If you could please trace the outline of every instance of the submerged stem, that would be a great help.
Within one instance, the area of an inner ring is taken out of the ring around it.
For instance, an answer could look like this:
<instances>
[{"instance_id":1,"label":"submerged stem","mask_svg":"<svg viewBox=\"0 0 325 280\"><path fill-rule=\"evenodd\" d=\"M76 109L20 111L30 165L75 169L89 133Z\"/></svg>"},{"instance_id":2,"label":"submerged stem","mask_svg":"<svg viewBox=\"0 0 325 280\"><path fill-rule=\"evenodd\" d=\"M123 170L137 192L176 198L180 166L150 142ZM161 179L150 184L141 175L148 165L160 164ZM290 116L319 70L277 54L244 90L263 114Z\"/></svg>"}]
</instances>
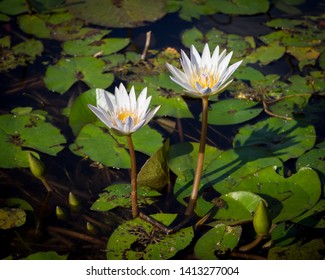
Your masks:
<instances>
[{"instance_id":1,"label":"submerged stem","mask_svg":"<svg viewBox=\"0 0 325 280\"><path fill-rule=\"evenodd\" d=\"M131 186L132 188L131 193L132 213L133 218L136 218L138 215L137 193L137 181L136 160L134 148L132 140L131 135L126 135L127 140L128 144L129 151L131 162Z\"/></svg>"},{"instance_id":2,"label":"submerged stem","mask_svg":"<svg viewBox=\"0 0 325 280\"><path fill-rule=\"evenodd\" d=\"M202 174L204 159L206 141L207 131L208 109L208 96L204 96L203 98L202 96L202 120L201 133L199 150L197 163L195 173L192 190L189 203L185 212L185 215L188 216L192 215L197 201L198 194L200 182Z\"/></svg>"}]
</instances>

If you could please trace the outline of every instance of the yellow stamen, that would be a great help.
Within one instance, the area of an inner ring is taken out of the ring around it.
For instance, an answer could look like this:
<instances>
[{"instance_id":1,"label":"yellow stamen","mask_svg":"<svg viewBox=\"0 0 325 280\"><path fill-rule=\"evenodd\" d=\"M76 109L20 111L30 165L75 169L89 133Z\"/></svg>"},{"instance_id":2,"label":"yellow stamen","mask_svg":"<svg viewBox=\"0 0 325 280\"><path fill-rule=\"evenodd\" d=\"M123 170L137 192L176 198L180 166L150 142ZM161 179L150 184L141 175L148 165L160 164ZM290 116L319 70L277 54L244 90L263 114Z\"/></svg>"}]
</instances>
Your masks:
<instances>
[{"instance_id":1,"label":"yellow stamen","mask_svg":"<svg viewBox=\"0 0 325 280\"><path fill-rule=\"evenodd\" d=\"M134 112L124 111L120 111L117 115L118 119L124 124L128 117L130 117L134 120L134 124L138 123L137 116Z\"/></svg>"},{"instance_id":2,"label":"yellow stamen","mask_svg":"<svg viewBox=\"0 0 325 280\"><path fill-rule=\"evenodd\" d=\"M194 77L193 76L191 83L194 88L196 83L197 83L203 88L211 88L216 84L218 80L218 76L215 77L209 73L204 72L199 75L200 76Z\"/></svg>"}]
</instances>

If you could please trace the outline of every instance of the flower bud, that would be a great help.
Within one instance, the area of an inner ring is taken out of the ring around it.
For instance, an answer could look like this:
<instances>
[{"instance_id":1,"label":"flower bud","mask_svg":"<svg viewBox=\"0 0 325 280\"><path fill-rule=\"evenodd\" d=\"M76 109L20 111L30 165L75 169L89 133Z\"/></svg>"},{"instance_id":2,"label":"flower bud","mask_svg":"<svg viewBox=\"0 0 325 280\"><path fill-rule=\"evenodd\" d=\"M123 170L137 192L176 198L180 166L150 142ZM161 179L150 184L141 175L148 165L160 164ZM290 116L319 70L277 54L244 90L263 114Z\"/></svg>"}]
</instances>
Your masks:
<instances>
[{"instance_id":1,"label":"flower bud","mask_svg":"<svg viewBox=\"0 0 325 280\"><path fill-rule=\"evenodd\" d=\"M30 151L28 154L28 158L30 169L32 173L36 178L40 179L44 176L46 168L42 161L33 154Z\"/></svg>"},{"instance_id":2,"label":"flower bud","mask_svg":"<svg viewBox=\"0 0 325 280\"><path fill-rule=\"evenodd\" d=\"M56 217L60 220L66 220L67 216L66 218L66 214L65 212L60 206L56 206Z\"/></svg>"},{"instance_id":3,"label":"flower bud","mask_svg":"<svg viewBox=\"0 0 325 280\"><path fill-rule=\"evenodd\" d=\"M269 212L263 200L260 200L258 205L255 211L253 219L253 224L255 231L258 235L264 235L268 234L272 224L272 221L270 217Z\"/></svg>"},{"instance_id":4,"label":"flower bud","mask_svg":"<svg viewBox=\"0 0 325 280\"><path fill-rule=\"evenodd\" d=\"M69 205L71 208L71 209L75 211L80 209L80 202L78 198L71 192L70 191L68 199L69 203Z\"/></svg>"},{"instance_id":5,"label":"flower bud","mask_svg":"<svg viewBox=\"0 0 325 280\"><path fill-rule=\"evenodd\" d=\"M97 233L97 229L96 228L92 223L88 222L86 224L87 231L91 234L94 235Z\"/></svg>"}]
</instances>

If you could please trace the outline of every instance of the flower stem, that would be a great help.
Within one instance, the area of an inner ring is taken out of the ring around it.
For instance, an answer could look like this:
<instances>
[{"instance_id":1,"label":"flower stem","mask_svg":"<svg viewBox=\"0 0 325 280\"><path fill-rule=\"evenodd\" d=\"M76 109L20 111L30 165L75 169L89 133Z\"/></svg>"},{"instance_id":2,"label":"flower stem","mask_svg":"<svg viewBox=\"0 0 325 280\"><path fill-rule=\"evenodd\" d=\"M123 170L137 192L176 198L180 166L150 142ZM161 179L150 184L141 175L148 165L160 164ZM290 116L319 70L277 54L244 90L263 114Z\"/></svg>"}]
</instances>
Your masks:
<instances>
[{"instance_id":1,"label":"flower stem","mask_svg":"<svg viewBox=\"0 0 325 280\"><path fill-rule=\"evenodd\" d=\"M208 109L208 96L204 96L203 98L202 96L202 120L201 133L199 150L197 163L195 173L192 190L189 203L185 212L185 215L188 216L192 215L196 204L199 190L200 181L201 179L204 160L205 149L207 132Z\"/></svg>"},{"instance_id":2,"label":"flower stem","mask_svg":"<svg viewBox=\"0 0 325 280\"><path fill-rule=\"evenodd\" d=\"M130 157L131 161L131 186L132 188L131 192L132 214L133 218L136 218L138 215L137 193L137 173L136 168L137 170L136 164L136 160L134 148L132 140L131 135L126 135L127 140L128 144Z\"/></svg>"}]
</instances>

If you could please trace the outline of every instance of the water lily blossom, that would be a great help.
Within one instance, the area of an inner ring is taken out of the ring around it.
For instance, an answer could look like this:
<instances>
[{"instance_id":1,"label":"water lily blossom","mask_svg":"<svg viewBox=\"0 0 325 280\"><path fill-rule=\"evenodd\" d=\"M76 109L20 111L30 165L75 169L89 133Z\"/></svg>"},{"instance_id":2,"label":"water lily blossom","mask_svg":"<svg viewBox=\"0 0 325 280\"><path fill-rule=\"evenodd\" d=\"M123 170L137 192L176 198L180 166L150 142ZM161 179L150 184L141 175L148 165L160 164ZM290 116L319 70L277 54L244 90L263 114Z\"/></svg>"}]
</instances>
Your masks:
<instances>
[{"instance_id":1,"label":"water lily blossom","mask_svg":"<svg viewBox=\"0 0 325 280\"><path fill-rule=\"evenodd\" d=\"M172 75L171 79L185 89L186 95L196 98L200 98L204 96L208 96L217 94L224 90L232 81L231 76L240 65L242 61L239 61L233 64L228 67L232 55L232 51L226 55L226 49L219 54L219 46L216 47L212 55L210 53L209 45L205 44L201 57L193 44L190 49L190 59L182 49L181 52L181 57L180 61L184 72L168 63L166 65Z\"/></svg>"},{"instance_id":2,"label":"water lily blossom","mask_svg":"<svg viewBox=\"0 0 325 280\"><path fill-rule=\"evenodd\" d=\"M123 84L121 82L120 86L115 88L115 94L110 93L102 89L96 89L96 94L97 106L94 106L88 103L88 106L91 110L106 126L110 128L119 135L129 135L135 132L149 122L160 108L160 106L158 106L151 111L148 109L151 101L151 96L147 97L147 88L143 88L137 100L136 97L133 85L129 94Z\"/></svg>"}]
</instances>

